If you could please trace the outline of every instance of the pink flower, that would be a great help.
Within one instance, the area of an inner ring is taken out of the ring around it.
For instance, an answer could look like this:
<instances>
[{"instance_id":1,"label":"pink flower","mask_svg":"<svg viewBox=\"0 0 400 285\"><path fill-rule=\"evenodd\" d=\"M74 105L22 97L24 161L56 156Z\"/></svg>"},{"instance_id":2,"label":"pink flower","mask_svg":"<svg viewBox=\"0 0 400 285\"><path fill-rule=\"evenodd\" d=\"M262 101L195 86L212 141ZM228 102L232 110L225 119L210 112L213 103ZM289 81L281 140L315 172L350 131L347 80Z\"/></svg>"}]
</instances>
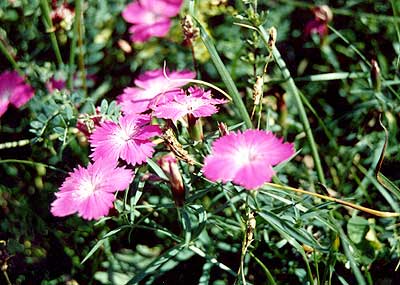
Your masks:
<instances>
[{"instance_id":1,"label":"pink flower","mask_svg":"<svg viewBox=\"0 0 400 285\"><path fill-rule=\"evenodd\" d=\"M138 114L149 110L149 104L152 99L160 95L183 86L195 77L195 73L187 70L170 72L166 71L168 78L166 78L162 69L158 69L154 70L148 71L138 77L134 82L137 87L129 87L124 89L123 94L119 95L117 99L121 107L122 111L126 114Z\"/></svg>"},{"instance_id":2,"label":"pink flower","mask_svg":"<svg viewBox=\"0 0 400 285\"><path fill-rule=\"evenodd\" d=\"M9 105L10 104L18 108L26 103L34 96L34 92L33 88L29 85L25 83L24 78L19 75L16 71L4 71L0 76L0 117L5 113Z\"/></svg>"},{"instance_id":3,"label":"pink flower","mask_svg":"<svg viewBox=\"0 0 400 285\"><path fill-rule=\"evenodd\" d=\"M306 36L310 36L313 34L318 34L320 38L324 38L328 33L328 23L332 20L333 16L331 9L327 5L323 5L321 6L317 6L312 9L312 11L314 15L314 19L308 21L304 29L304 35Z\"/></svg>"},{"instance_id":4,"label":"pink flower","mask_svg":"<svg viewBox=\"0 0 400 285\"><path fill-rule=\"evenodd\" d=\"M145 42L152 37L163 37L167 35L171 26L171 18L178 14L183 1L181 0L138 0L138 1L128 4L122 12L122 16L126 22L134 24L130 27L129 31L132 35L130 39L134 42Z\"/></svg>"},{"instance_id":5,"label":"pink flower","mask_svg":"<svg viewBox=\"0 0 400 285\"><path fill-rule=\"evenodd\" d=\"M219 181L226 182L231 181L248 189L254 189L262 186L265 182L269 182L274 174L273 166L287 159L294 154L293 144L289 143L282 143L282 139L279 139L269 132L258 130L247 130L242 133L231 133L218 139L213 143L211 154L205 158L203 170L205 177L213 181Z\"/></svg>"},{"instance_id":6,"label":"pink flower","mask_svg":"<svg viewBox=\"0 0 400 285\"><path fill-rule=\"evenodd\" d=\"M66 178L56 195L56 199L51 205L51 211L54 216L62 217L76 213L85 219L97 219L108 214L109 209L113 207L113 203L115 199L115 192L123 190L127 188L132 180L133 176L132 171L127 169L113 166L102 160L98 160L91 164L90 162L86 168L79 166Z\"/></svg>"},{"instance_id":7,"label":"pink flower","mask_svg":"<svg viewBox=\"0 0 400 285\"><path fill-rule=\"evenodd\" d=\"M61 90L66 88L66 80L62 79L63 78L57 79L55 77L51 77L45 84L47 89L49 93L53 93L56 90Z\"/></svg>"},{"instance_id":8,"label":"pink flower","mask_svg":"<svg viewBox=\"0 0 400 285\"><path fill-rule=\"evenodd\" d=\"M93 152L91 156L94 160L103 159L107 160L111 163L117 164L119 158L123 159L129 164L135 165L145 162L147 158L152 156L154 151L153 147L154 145L149 139L154 136L161 134L159 127L154 125L148 125L150 121L150 116L139 116L131 115L129 116L122 116L118 123L111 121L102 122L100 126L96 128L89 139Z\"/></svg>"},{"instance_id":9,"label":"pink flower","mask_svg":"<svg viewBox=\"0 0 400 285\"><path fill-rule=\"evenodd\" d=\"M218 108L215 106L218 104L226 103L226 100L219 99L215 99L211 97L211 91L205 92L202 88L198 87L191 87L188 89L189 95L186 95L182 90L165 95L170 100L164 100L167 102L162 102L161 104L157 104L154 108L154 116L159 118L170 119L176 121L182 118L186 115L191 115L196 118L205 117L210 116L218 112Z\"/></svg>"}]
</instances>

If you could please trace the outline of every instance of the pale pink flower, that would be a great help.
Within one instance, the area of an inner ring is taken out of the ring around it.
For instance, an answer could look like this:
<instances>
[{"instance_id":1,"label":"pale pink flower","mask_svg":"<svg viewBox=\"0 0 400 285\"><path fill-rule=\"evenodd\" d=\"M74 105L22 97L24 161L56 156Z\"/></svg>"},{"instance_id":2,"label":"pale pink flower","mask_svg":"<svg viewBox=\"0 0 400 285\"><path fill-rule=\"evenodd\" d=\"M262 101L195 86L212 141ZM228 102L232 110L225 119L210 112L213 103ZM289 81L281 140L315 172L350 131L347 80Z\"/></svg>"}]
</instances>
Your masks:
<instances>
[{"instance_id":1,"label":"pale pink flower","mask_svg":"<svg viewBox=\"0 0 400 285\"><path fill-rule=\"evenodd\" d=\"M18 108L19 108L30 100L34 95L34 91L32 87L25 82L23 77L19 75L16 71L4 71L0 76L0 117L5 113L7 109L10 104Z\"/></svg>"},{"instance_id":2,"label":"pale pink flower","mask_svg":"<svg viewBox=\"0 0 400 285\"><path fill-rule=\"evenodd\" d=\"M139 116L131 115L129 116L122 116L118 123L111 121L105 121L101 123L99 127L96 127L89 139L93 153L91 155L94 160L103 159L115 164L121 159L132 165L141 164L146 161L147 158L152 156L154 152L154 144L150 140L151 137L161 134L160 128L155 125L149 125L150 120L150 116Z\"/></svg>"},{"instance_id":3,"label":"pale pink flower","mask_svg":"<svg viewBox=\"0 0 400 285\"><path fill-rule=\"evenodd\" d=\"M190 87L188 90L188 96L181 90L177 92L172 92L166 95L165 97L170 99L154 106L154 111L153 115L158 118L171 119L174 121L176 121L182 118L187 115L191 115L195 118L205 117L210 116L218 112L217 104L225 103L228 101L221 99L215 99L211 97L211 91L205 91L199 87Z\"/></svg>"},{"instance_id":4,"label":"pale pink flower","mask_svg":"<svg viewBox=\"0 0 400 285\"><path fill-rule=\"evenodd\" d=\"M171 18L178 14L183 1L184 0L138 0L138 1L128 4L122 12L122 16L126 22L133 24L128 31L132 34L130 39L134 42L145 42L152 37L163 37L167 35L171 26Z\"/></svg>"},{"instance_id":5,"label":"pale pink flower","mask_svg":"<svg viewBox=\"0 0 400 285\"><path fill-rule=\"evenodd\" d=\"M98 219L108 214L109 210L113 207L113 203L115 199L115 192L125 190L131 182L133 177L132 171L124 168L114 166L102 160L96 160L92 165L90 162L86 168L79 166L66 178L56 195L56 199L51 205L51 213L55 216L61 217L77 213L83 218L89 220L94 219Z\"/></svg>"},{"instance_id":6,"label":"pale pink flower","mask_svg":"<svg viewBox=\"0 0 400 285\"><path fill-rule=\"evenodd\" d=\"M276 137L270 132L259 130L247 130L242 133L239 130L236 134L232 132L220 138L213 142L211 154L205 158L203 170L205 177L213 181L219 181L226 182L231 181L248 189L254 189L262 186L265 182L269 182L274 174L273 166L291 157L294 153L294 148L292 143L283 143L282 140Z\"/></svg>"},{"instance_id":7,"label":"pale pink flower","mask_svg":"<svg viewBox=\"0 0 400 285\"><path fill-rule=\"evenodd\" d=\"M134 82L137 87L128 87L124 89L123 94L119 95L117 99L121 107L122 111L126 114L137 114L148 111L150 101L159 95L164 94L170 91L186 85L189 81L195 77L195 73L187 70L170 72L166 69L167 78L165 75L163 69L157 69L155 70L147 71L138 77Z\"/></svg>"}]
</instances>

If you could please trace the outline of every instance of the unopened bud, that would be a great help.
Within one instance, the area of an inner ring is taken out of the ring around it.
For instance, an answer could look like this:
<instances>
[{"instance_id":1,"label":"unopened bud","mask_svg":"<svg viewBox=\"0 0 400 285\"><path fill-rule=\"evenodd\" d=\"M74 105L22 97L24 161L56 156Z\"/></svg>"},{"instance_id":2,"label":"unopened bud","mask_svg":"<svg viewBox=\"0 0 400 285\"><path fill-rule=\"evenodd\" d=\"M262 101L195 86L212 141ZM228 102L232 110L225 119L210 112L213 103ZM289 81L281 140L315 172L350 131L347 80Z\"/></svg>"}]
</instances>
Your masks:
<instances>
[{"instance_id":1,"label":"unopened bud","mask_svg":"<svg viewBox=\"0 0 400 285\"><path fill-rule=\"evenodd\" d=\"M331 9L326 5L322 5L314 8L313 7L313 12L316 19L320 21L325 23L329 23L333 18L333 15Z\"/></svg>"},{"instance_id":2,"label":"unopened bud","mask_svg":"<svg viewBox=\"0 0 400 285\"><path fill-rule=\"evenodd\" d=\"M91 115L89 114L79 114L76 126L77 129L81 132L87 137L89 137L95 128L95 127L99 126L103 119L101 112L99 107L97 107L95 112L96 113Z\"/></svg>"},{"instance_id":3,"label":"unopened bud","mask_svg":"<svg viewBox=\"0 0 400 285\"><path fill-rule=\"evenodd\" d=\"M118 45L121 49L123 51L126 53L130 53L132 52L132 48L130 44L126 41L122 39L119 39L117 43L118 43Z\"/></svg>"},{"instance_id":4,"label":"unopened bud","mask_svg":"<svg viewBox=\"0 0 400 285\"><path fill-rule=\"evenodd\" d=\"M161 158L158 162L161 168L167 176L169 180L171 187L172 194L175 202L177 206L181 206L184 204L185 196L185 190L182 178L177 161L176 157L173 153L169 153Z\"/></svg>"},{"instance_id":5,"label":"unopened bud","mask_svg":"<svg viewBox=\"0 0 400 285\"><path fill-rule=\"evenodd\" d=\"M229 130L227 126L224 122L218 122L218 128L221 135L222 136L228 135L229 134Z\"/></svg>"},{"instance_id":6,"label":"unopened bud","mask_svg":"<svg viewBox=\"0 0 400 285\"><path fill-rule=\"evenodd\" d=\"M370 74L373 87L376 92L380 92L381 91L381 87L380 70L379 66L376 60L372 59L371 62L371 70Z\"/></svg>"}]
</instances>

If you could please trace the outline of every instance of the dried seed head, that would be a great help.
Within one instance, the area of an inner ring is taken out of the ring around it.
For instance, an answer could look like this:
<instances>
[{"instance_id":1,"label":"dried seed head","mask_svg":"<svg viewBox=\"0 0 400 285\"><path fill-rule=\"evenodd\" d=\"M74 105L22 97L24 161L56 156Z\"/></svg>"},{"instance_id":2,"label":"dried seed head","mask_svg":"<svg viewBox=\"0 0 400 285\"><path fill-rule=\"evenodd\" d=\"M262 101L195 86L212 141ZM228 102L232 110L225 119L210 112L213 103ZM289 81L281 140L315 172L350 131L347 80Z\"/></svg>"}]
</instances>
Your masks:
<instances>
[{"instance_id":1,"label":"dried seed head","mask_svg":"<svg viewBox=\"0 0 400 285\"><path fill-rule=\"evenodd\" d=\"M261 98L263 94L263 76L257 76L256 82L255 83L253 87L253 91L252 93L253 97L254 105L259 105L261 100Z\"/></svg>"},{"instance_id":2,"label":"dried seed head","mask_svg":"<svg viewBox=\"0 0 400 285\"><path fill-rule=\"evenodd\" d=\"M270 50L274 47L275 47L277 36L277 31L275 27L271 27L269 30L269 35L268 46Z\"/></svg>"},{"instance_id":3,"label":"dried seed head","mask_svg":"<svg viewBox=\"0 0 400 285\"><path fill-rule=\"evenodd\" d=\"M253 239L254 233L254 231L256 227L256 220L253 212L250 212L248 215L248 219L246 224L247 228L246 237L246 246L249 246Z\"/></svg>"},{"instance_id":4,"label":"dried seed head","mask_svg":"<svg viewBox=\"0 0 400 285\"><path fill-rule=\"evenodd\" d=\"M199 28L198 28L194 25L192 17L189 15L185 15L181 22L181 24L184 36L184 40L189 43L192 43L199 35Z\"/></svg>"},{"instance_id":5,"label":"dried seed head","mask_svg":"<svg viewBox=\"0 0 400 285\"><path fill-rule=\"evenodd\" d=\"M186 162L189 164L193 165L195 164L195 160L191 157L187 151L183 149L183 147L179 142L175 136L174 131L170 128L166 130L162 136L165 142L169 148L175 155L177 158Z\"/></svg>"}]
</instances>

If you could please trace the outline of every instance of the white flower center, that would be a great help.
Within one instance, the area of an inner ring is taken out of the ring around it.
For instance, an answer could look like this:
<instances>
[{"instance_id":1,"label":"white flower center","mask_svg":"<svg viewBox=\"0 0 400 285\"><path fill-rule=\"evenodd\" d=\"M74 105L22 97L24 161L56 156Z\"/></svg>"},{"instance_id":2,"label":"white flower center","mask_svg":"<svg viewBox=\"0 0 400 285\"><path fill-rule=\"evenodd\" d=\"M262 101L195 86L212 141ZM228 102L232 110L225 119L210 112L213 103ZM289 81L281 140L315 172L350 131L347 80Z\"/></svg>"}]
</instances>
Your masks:
<instances>
[{"instance_id":1,"label":"white flower center","mask_svg":"<svg viewBox=\"0 0 400 285\"><path fill-rule=\"evenodd\" d=\"M77 191L76 190L73 194L73 198L81 201L86 199L94 194L98 188L95 182L88 178L84 178L80 184L79 185Z\"/></svg>"},{"instance_id":2,"label":"white flower center","mask_svg":"<svg viewBox=\"0 0 400 285\"><path fill-rule=\"evenodd\" d=\"M125 129L118 129L120 130L116 133L116 137L118 141L125 142L129 141L131 138L131 134Z\"/></svg>"},{"instance_id":3,"label":"white flower center","mask_svg":"<svg viewBox=\"0 0 400 285\"><path fill-rule=\"evenodd\" d=\"M12 94L11 89L10 91L7 87L0 95L0 104L2 104L8 101L9 99L10 96L11 98L11 92Z\"/></svg>"},{"instance_id":4,"label":"white flower center","mask_svg":"<svg viewBox=\"0 0 400 285\"><path fill-rule=\"evenodd\" d=\"M253 162L259 158L259 156L255 150L251 147L247 146L240 146L242 147L238 148L236 155L236 158L235 158L238 164L244 165L249 164L252 162Z\"/></svg>"}]
</instances>

